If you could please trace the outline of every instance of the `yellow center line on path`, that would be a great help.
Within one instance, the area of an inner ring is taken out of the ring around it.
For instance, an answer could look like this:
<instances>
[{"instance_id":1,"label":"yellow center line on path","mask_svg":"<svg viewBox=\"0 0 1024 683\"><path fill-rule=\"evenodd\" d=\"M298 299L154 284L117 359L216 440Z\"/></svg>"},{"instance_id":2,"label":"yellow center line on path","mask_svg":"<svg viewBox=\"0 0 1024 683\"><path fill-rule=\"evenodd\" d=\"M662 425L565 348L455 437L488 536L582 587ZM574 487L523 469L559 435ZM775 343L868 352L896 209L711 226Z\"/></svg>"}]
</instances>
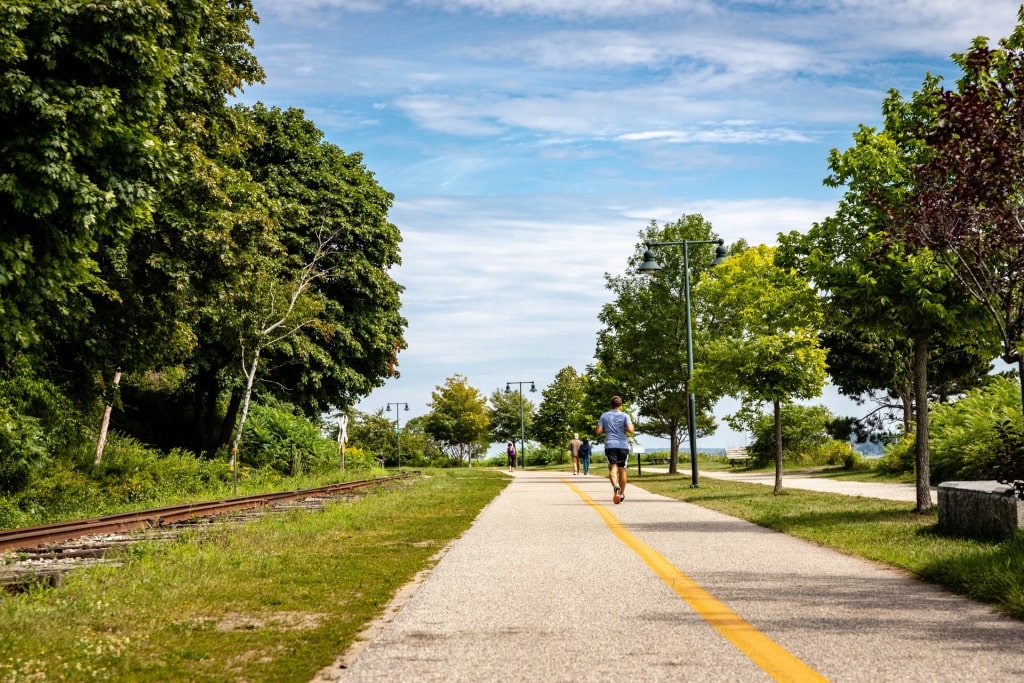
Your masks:
<instances>
[{"instance_id":1,"label":"yellow center line on path","mask_svg":"<svg viewBox=\"0 0 1024 683\"><path fill-rule=\"evenodd\" d=\"M560 478L602 517L609 529L628 547L641 557L648 566L700 616L776 681L798 682L827 681L827 679L762 633L674 566L662 555L635 536L609 510L566 479Z\"/></svg>"}]
</instances>

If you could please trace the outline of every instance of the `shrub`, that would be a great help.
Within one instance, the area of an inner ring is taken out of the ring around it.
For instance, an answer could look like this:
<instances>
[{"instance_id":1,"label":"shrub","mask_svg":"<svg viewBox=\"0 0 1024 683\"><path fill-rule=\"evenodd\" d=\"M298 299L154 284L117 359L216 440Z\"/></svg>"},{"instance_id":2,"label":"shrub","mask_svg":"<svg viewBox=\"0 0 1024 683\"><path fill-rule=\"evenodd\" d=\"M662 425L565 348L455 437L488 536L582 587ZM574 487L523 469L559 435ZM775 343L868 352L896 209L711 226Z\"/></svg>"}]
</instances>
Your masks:
<instances>
[{"instance_id":1,"label":"shrub","mask_svg":"<svg viewBox=\"0 0 1024 683\"><path fill-rule=\"evenodd\" d=\"M781 408L782 442L785 460L796 463L813 462L817 451L822 445L832 441L827 428L835 418L825 406L808 406L792 403L785 403ZM773 415L765 413L755 417L749 425L754 439L748 448L748 452L754 462L760 465L773 461L775 456L775 428Z\"/></svg>"},{"instance_id":2,"label":"shrub","mask_svg":"<svg viewBox=\"0 0 1024 683\"><path fill-rule=\"evenodd\" d=\"M318 472L332 465L337 448L335 442L324 438L318 425L303 416L296 413L294 408L282 402L274 402L268 405L255 404L251 407L242 440L240 461L256 468L270 467L284 474L297 475L304 471Z\"/></svg>"},{"instance_id":3,"label":"shrub","mask_svg":"<svg viewBox=\"0 0 1024 683\"><path fill-rule=\"evenodd\" d=\"M863 464L861 457L854 447L849 442L832 439L807 452L808 459L815 464L823 464L833 466L838 465L847 470L852 470Z\"/></svg>"},{"instance_id":4,"label":"shrub","mask_svg":"<svg viewBox=\"0 0 1024 683\"><path fill-rule=\"evenodd\" d=\"M916 451L914 434L903 435L898 439L889 443L884 446L883 453L876 466L879 472L890 475L897 475L915 471L916 467Z\"/></svg>"},{"instance_id":5,"label":"shrub","mask_svg":"<svg viewBox=\"0 0 1024 683\"><path fill-rule=\"evenodd\" d=\"M345 468L347 472L367 472L379 468L379 464L372 454L368 453L357 447L347 447L345 453Z\"/></svg>"},{"instance_id":6,"label":"shrub","mask_svg":"<svg viewBox=\"0 0 1024 683\"><path fill-rule=\"evenodd\" d=\"M18 507L16 499L0 497L0 529L8 529L32 525L34 520Z\"/></svg>"},{"instance_id":7,"label":"shrub","mask_svg":"<svg viewBox=\"0 0 1024 683\"><path fill-rule=\"evenodd\" d=\"M6 371L0 374L0 491L14 493L28 486L32 471L42 469L54 460L54 454L73 452L89 431L76 422L79 416L58 386L36 376L29 359L19 356L11 361Z\"/></svg>"},{"instance_id":8,"label":"shrub","mask_svg":"<svg viewBox=\"0 0 1024 683\"><path fill-rule=\"evenodd\" d=\"M568 451L560 448L552 448L537 444L527 444L526 451L526 461L522 462L523 454L520 452L520 460L522 465L529 466L539 467L551 464L562 464L568 461Z\"/></svg>"},{"instance_id":9,"label":"shrub","mask_svg":"<svg viewBox=\"0 0 1024 683\"><path fill-rule=\"evenodd\" d=\"M983 386L971 391L954 403L937 405L932 408L930 424L930 458L932 483L953 480L981 480L994 478L996 471L1007 458L1007 448L1012 446L1012 433L1020 434L1024 427L1024 418L1021 414L1020 397L1020 386L1016 378L994 377Z\"/></svg>"},{"instance_id":10,"label":"shrub","mask_svg":"<svg viewBox=\"0 0 1024 683\"><path fill-rule=\"evenodd\" d=\"M58 461L51 465L42 476L33 477L30 488L23 492L18 499L19 507L39 523L45 523L94 514L109 509L108 498L98 483L69 463Z\"/></svg>"}]
</instances>

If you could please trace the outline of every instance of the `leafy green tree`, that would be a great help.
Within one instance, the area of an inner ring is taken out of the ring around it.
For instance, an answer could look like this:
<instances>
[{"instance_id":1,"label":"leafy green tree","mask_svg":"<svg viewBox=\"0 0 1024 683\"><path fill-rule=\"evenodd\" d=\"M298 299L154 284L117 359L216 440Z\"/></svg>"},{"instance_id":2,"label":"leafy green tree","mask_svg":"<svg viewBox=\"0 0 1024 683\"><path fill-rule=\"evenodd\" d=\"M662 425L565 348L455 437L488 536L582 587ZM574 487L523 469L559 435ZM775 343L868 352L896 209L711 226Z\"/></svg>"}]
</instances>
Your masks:
<instances>
[{"instance_id":1,"label":"leafy green tree","mask_svg":"<svg viewBox=\"0 0 1024 683\"><path fill-rule=\"evenodd\" d=\"M261 133L259 141L245 151L243 165L277 205L278 237L296 266L312 262L320 247L316 236L331 234L328 257L315 261L322 276L314 280L312 291L322 297L326 305L315 326L307 326L268 356L274 368L271 387L278 387L312 416L332 407L350 405L397 374L397 355L406 345L403 332L408 323L400 314L402 288L388 272L401 263L399 248L401 237L397 227L387 219L394 197L381 187L359 153L347 153L324 140L323 133L297 109L282 110L258 105L245 110Z\"/></svg>"},{"instance_id":2,"label":"leafy green tree","mask_svg":"<svg viewBox=\"0 0 1024 683\"><path fill-rule=\"evenodd\" d=\"M437 458L441 453L439 445L425 432L425 416L417 416L409 419L402 424L400 434L402 463L412 466L430 464L432 458Z\"/></svg>"},{"instance_id":3,"label":"leafy green tree","mask_svg":"<svg viewBox=\"0 0 1024 683\"><path fill-rule=\"evenodd\" d=\"M166 175L166 150L156 128L164 108L167 84L183 64L174 44L178 27L169 8L143 0L118 3L34 2L16 0L0 7L0 242L4 247L0 256L0 339L6 355L37 342L45 332L88 313L73 304L73 294L84 288L99 286L96 261L99 245L122 241L147 218L156 186Z\"/></svg>"},{"instance_id":4,"label":"leafy green tree","mask_svg":"<svg viewBox=\"0 0 1024 683\"><path fill-rule=\"evenodd\" d=\"M400 439L401 447L402 466L414 463L423 463L429 448L424 430L422 417L414 417L402 423L400 433L396 434L396 425L394 420L385 410L381 409L373 413L355 412L355 417L350 426L350 443L365 451L383 459L386 466L398 466L398 445Z\"/></svg>"},{"instance_id":5,"label":"leafy green tree","mask_svg":"<svg viewBox=\"0 0 1024 683\"><path fill-rule=\"evenodd\" d=\"M0 7L0 158L0 242L10 246L0 258L0 344L0 356L7 357L33 345L39 366L57 368L67 392L86 405L101 391L109 409L115 400L122 371L140 373L186 358L198 336L191 326L199 297L193 296L192 278L217 272L203 266L224 261L225 249L203 264L192 256L196 246L223 245L210 217L231 202L236 213L258 194L223 167L209 163L209 152L249 137L229 122L227 96L264 76L251 52L250 22L256 19L250 1L181 0L170 9L145 0L128 0L119 3L13 2ZM183 234L181 216L206 216L202 234ZM181 191L188 182L205 189L201 196ZM206 188L216 188L225 199L215 203ZM96 457L102 455L102 435Z\"/></svg>"},{"instance_id":6,"label":"leafy green tree","mask_svg":"<svg viewBox=\"0 0 1024 683\"><path fill-rule=\"evenodd\" d=\"M912 396L915 417L917 476L917 510L923 513L930 509L928 424L929 360L950 351L976 360L959 365L947 364L945 370L962 374L952 383L966 385L979 380L978 356L984 357L990 347L979 309L971 303L947 266L930 250L898 240L912 213L913 170L924 156L924 142L914 136L912 123L928 115L928 93L935 80L929 79L923 92L905 103L897 93L892 93L882 107L887 127L882 131L863 126L854 134L854 146L841 153L833 149L828 163L832 172L825 184L847 188L837 212L802 237L793 233L781 239L780 263L797 266L824 294L828 329L840 332L830 339L848 342L834 357L834 379L849 390L884 388L898 395L906 406ZM865 365L856 345L865 343L884 353L877 356L876 364L864 374ZM935 385L951 379L948 375Z\"/></svg>"},{"instance_id":7,"label":"leafy green tree","mask_svg":"<svg viewBox=\"0 0 1024 683\"><path fill-rule=\"evenodd\" d=\"M494 389L489 399L489 437L491 442L520 441L524 434L531 435L534 424L535 406L526 396L522 396L518 390L509 388L509 390Z\"/></svg>"},{"instance_id":8,"label":"leafy green tree","mask_svg":"<svg viewBox=\"0 0 1024 683\"><path fill-rule=\"evenodd\" d=\"M566 449L569 441L575 433L589 438L593 431L593 424L590 420L585 408L585 394L583 379L573 367L568 366L559 370L551 384L546 387L542 393L542 399L533 422L532 434L541 444L554 449Z\"/></svg>"},{"instance_id":9,"label":"leafy green tree","mask_svg":"<svg viewBox=\"0 0 1024 683\"><path fill-rule=\"evenodd\" d=\"M688 375L685 312L685 277L683 249L670 247L659 250L658 259L663 269L651 277L637 272L647 242L691 240L709 241L716 238L709 223L700 214L691 214L661 226L652 221L642 233L636 251L630 259L627 273L619 276L605 275L606 287L614 296L614 301L602 307L598 318L604 326L599 333L596 355L606 377L625 401L635 404L639 412L638 431L670 439L669 472L677 473L679 444L692 427L699 436L715 433L715 425L712 410L719 397L712 385L694 385L696 425L689 426L687 390L691 379ZM710 269L715 245L701 244L689 248L694 367L705 362L706 335L702 334L703 304L695 287ZM610 393L600 404L606 407Z\"/></svg>"},{"instance_id":10,"label":"leafy green tree","mask_svg":"<svg viewBox=\"0 0 1024 683\"><path fill-rule=\"evenodd\" d=\"M595 429L601 414L609 409L609 402L611 397L617 395L622 397L623 393L616 380L607 373L604 365L600 360L588 366L584 374L580 375L580 384L583 394L583 402L582 407L585 425L584 429L592 439L596 436ZM600 441L604 437L597 436Z\"/></svg>"},{"instance_id":11,"label":"leafy green tree","mask_svg":"<svg viewBox=\"0 0 1024 683\"><path fill-rule=\"evenodd\" d=\"M202 341L188 361L189 386L194 394L188 410L195 418L196 448L210 453L225 442L237 420L246 392L244 378L238 374L239 360L238 341L244 301L252 297L253 273L265 273L255 281L289 281L310 264L314 266L307 293L321 304L315 318L266 351L267 373L258 390L287 399L310 416L350 404L397 373L397 353L405 347L403 333L406 321L399 313L401 288L387 272L399 262L397 229L386 217L393 198L378 185L358 154L348 154L323 140L323 134L297 110L255 108L236 107L231 111L254 132L250 144L225 152L234 172L252 180L266 197L266 211L249 212L251 230L231 232L230 271L200 284L195 290L208 292L208 303L200 308L196 327Z\"/></svg>"},{"instance_id":12,"label":"leafy green tree","mask_svg":"<svg viewBox=\"0 0 1024 683\"><path fill-rule=\"evenodd\" d=\"M729 257L715 269L711 276L698 285L699 293L708 303L709 326L715 333L707 348L707 363L695 372L695 384L708 386L740 398L743 402L772 403L775 431L775 494L782 491L782 405L794 399L809 399L819 395L826 379L825 356L818 337L821 321L821 311L816 294L807 281L793 270L780 268L774 264L775 248L761 245Z\"/></svg>"},{"instance_id":13,"label":"leafy green tree","mask_svg":"<svg viewBox=\"0 0 1024 683\"><path fill-rule=\"evenodd\" d=\"M436 387L429 405L431 410L425 417L424 430L440 444L441 450L452 459L472 465L472 459L486 451L490 421L485 397L476 389L469 385L465 376L456 374L446 380L445 385Z\"/></svg>"},{"instance_id":14,"label":"leafy green tree","mask_svg":"<svg viewBox=\"0 0 1024 683\"><path fill-rule=\"evenodd\" d=\"M395 426L394 421L387 416L383 408L373 413L363 413L355 410L348 426L349 444L377 457L384 457L388 454L396 451Z\"/></svg>"}]
</instances>

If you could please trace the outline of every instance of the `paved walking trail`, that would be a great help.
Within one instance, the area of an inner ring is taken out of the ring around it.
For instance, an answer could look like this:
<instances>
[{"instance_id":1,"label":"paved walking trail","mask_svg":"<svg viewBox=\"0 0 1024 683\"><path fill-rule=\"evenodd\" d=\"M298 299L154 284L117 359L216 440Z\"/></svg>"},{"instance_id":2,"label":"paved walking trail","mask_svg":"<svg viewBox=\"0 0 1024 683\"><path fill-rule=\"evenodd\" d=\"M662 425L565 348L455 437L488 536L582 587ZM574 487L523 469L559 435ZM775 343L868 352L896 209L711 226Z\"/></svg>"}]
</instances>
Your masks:
<instances>
[{"instance_id":1,"label":"paved walking trail","mask_svg":"<svg viewBox=\"0 0 1024 683\"><path fill-rule=\"evenodd\" d=\"M629 487L623 504L612 505L610 484L603 477L520 470L507 488L481 512L471 528L447 549L436 566L387 617L382 627L315 680L320 681L615 681L625 683L653 681L813 681L916 682L1024 680L1024 623L885 567L844 555L719 513ZM844 483L851 496L864 490Z\"/></svg>"},{"instance_id":2,"label":"paved walking trail","mask_svg":"<svg viewBox=\"0 0 1024 683\"><path fill-rule=\"evenodd\" d=\"M783 487L883 499L916 502L916 488L914 484L902 484L852 482L790 473L783 473ZM774 486L775 477L774 473L735 471L720 471L702 472L698 471L698 476ZM933 487L931 493L932 502L937 504L937 490ZM690 469L685 469L685 476L690 477Z\"/></svg>"}]
</instances>

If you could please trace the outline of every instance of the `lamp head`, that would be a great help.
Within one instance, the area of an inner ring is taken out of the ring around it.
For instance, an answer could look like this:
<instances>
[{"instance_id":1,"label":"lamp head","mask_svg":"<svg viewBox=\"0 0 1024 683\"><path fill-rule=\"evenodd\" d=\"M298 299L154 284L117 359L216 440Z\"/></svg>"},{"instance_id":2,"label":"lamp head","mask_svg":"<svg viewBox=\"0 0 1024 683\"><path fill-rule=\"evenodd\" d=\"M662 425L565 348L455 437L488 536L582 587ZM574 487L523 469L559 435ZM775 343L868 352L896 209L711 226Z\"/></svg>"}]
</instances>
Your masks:
<instances>
[{"instance_id":1,"label":"lamp head","mask_svg":"<svg viewBox=\"0 0 1024 683\"><path fill-rule=\"evenodd\" d=\"M531 393L535 393L536 391L535 385L532 381L531 383L531 390L530 388Z\"/></svg>"},{"instance_id":2,"label":"lamp head","mask_svg":"<svg viewBox=\"0 0 1024 683\"><path fill-rule=\"evenodd\" d=\"M662 268L658 262L652 249L648 245L648 249L644 253L643 261L637 270L641 273L652 273L661 270Z\"/></svg>"},{"instance_id":3,"label":"lamp head","mask_svg":"<svg viewBox=\"0 0 1024 683\"><path fill-rule=\"evenodd\" d=\"M718 245L715 252L715 257L710 265L713 267L719 265L727 256L727 250L724 246L724 242L723 238L718 240Z\"/></svg>"}]
</instances>

